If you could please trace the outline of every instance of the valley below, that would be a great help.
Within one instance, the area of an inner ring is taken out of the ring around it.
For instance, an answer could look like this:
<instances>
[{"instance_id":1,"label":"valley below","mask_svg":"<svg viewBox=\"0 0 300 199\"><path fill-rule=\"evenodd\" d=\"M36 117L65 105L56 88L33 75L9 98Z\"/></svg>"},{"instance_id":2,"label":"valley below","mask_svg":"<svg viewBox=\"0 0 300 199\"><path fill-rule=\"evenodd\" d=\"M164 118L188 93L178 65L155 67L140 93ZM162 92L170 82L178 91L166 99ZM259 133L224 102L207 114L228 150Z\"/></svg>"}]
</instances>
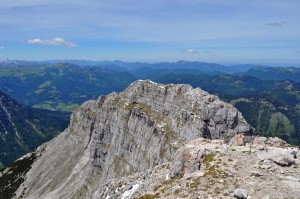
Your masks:
<instances>
[{"instance_id":1,"label":"valley below","mask_svg":"<svg viewBox=\"0 0 300 199\"><path fill-rule=\"evenodd\" d=\"M6 66L0 67L0 89L8 95L14 98L21 103L31 107L64 112L70 115L72 111L76 110L84 101L91 99L97 99L98 96L108 94L112 92L119 92L123 90L133 82L139 79L148 79L157 82L167 84L188 84L219 96L222 100L232 104L239 109L248 122L259 132L266 136L277 136L285 140L291 144L300 145L300 85L296 77L300 76L300 72L297 68L291 67L275 67L248 65L225 66L221 65L201 62L193 62L181 61L173 63L159 63L155 64L137 63L130 63L118 61L114 62L84 62L68 61L71 63L54 63L45 65L36 63L32 66ZM92 66L83 65L88 63Z\"/></svg>"}]
</instances>

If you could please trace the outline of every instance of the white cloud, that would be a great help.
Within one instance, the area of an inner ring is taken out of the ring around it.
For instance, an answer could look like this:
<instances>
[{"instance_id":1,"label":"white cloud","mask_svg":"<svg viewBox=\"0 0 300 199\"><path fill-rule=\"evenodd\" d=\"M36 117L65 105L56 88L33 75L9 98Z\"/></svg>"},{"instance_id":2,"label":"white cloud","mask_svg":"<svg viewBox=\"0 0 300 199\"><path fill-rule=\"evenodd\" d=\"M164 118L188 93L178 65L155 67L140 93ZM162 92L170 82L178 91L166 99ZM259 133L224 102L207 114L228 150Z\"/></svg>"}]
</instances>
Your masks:
<instances>
[{"instance_id":1,"label":"white cloud","mask_svg":"<svg viewBox=\"0 0 300 199\"><path fill-rule=\"evenodd\" d=\"M2 50L6 48L4 46L0 46L0 50Z\"/></svg>"},{"instance_id":2,"label":"white cloud","mask_svg":"<svg viewBox=\"0 0 300 199\"><path fill-rule=\"evenodd\" d=\"M185 51L187 53L194 54L198 52L197 50L189 49Z\"/></svg>"},{"instance_id":3,"label":"white cloud","mask_svg":"<svg viewBox=\"0 0 300 199\"><path fill-rule=\"evenodd\" d=\"M72 42L66 41L62 38L57 38L59 37L55 38L51 40L44 40L37 38L32 39L28 40L28 43L33 44L47 45L56 46L61 45L69 47L74 47L78 46L76 44Z\"/></svg>"},{"instance_id":4,"label":"white cloud","mask_svg":"<svg viewBox=\"0 0 300 199\"><path fill-rule=\"evenodd\" d=\"M190 54L208 54L213 53L211 51L201 50L188 49L184 51L187 53Z\"/></svg>"}]
</instances>

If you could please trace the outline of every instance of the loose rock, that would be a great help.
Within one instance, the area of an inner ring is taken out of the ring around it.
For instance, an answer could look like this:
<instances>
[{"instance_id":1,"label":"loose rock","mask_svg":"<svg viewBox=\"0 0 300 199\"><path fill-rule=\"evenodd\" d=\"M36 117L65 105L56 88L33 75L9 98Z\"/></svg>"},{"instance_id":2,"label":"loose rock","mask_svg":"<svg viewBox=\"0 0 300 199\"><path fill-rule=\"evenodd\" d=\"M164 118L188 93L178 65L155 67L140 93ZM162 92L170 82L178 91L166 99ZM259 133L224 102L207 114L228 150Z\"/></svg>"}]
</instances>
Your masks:
<instances>
[{"instance_id":1,"label":"loose rock","mask_svg":"<svg viewBox=\"0 0 300 199\"><path fill-rule=\"evenodd\" d=\"M240 199L247 199L248 195L247 191L243 189L239 188L235 190L234 191L234 196Z\"/></svg>"}]
</instances>

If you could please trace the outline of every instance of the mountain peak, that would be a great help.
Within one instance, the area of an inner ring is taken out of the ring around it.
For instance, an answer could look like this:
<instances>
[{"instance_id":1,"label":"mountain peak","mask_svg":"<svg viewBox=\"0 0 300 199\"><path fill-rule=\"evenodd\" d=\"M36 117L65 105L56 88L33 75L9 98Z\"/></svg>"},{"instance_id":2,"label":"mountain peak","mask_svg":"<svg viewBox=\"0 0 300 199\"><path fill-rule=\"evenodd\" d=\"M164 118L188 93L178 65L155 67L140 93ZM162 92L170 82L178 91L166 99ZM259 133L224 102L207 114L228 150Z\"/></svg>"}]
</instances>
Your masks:
<instances>
[{"instance_id":1,"label":"mountain peak","mask_svg":"<svg viewBox=\"0 0 300 199\"><path fill-rule=\"evenodd\" d=\"M0 66L5 66L3 67L10 66L25 66L30 64L30 62L24 61L15 60L11 60L6 58L0 58Z\"/></svg>"},{"instance_id":2,"label":"mountain peak","mask_svg":"<svg viewBox=\"0 0 300 199\"><path fill-rule=\"evenodd\" d=\"M4 62L11 61L9 59L2 57L0 57L0 62Z\"/></svg>"},{"instance_id":3,"label":"mountain peak","mask_svg":"<svg viewBox=\"0 0 300 199\"><path fill-rule=\"evenodd\" d=\"M254 130L245 120L239 111L231 105L221 101L216 97L198 88L194 89L190 85L182 84L160 84L146 80L140 80L133 83L121 93L112 93L105 96L101 96L96 100L87 101L72 115L69 127L55 139L39 147L36 153L37 157L26 176L26 180L18 190L17 195L22 195L27 198L58 198L63 196L68 198L79 197L88 198L94 195L98 198L97 192L98 186L113 178L130 175L137 172L141 172L163 163L171 160L176 151L188 141L202 137L210 139L223 139L227 144L234 135L242 133L251 140Z\"/></svg>"},{"instance_id":4,"label":"mountain peak","mask_svg":"<svg viewBox=\"0 0 300 199\"><path fill-rule=\"evenodd\" d=\"M1 65L8 64L12 64L17 63L13 60L12 60L5 58L1 58L0 56L0 63Z\"/></svg>"}]
</instances>

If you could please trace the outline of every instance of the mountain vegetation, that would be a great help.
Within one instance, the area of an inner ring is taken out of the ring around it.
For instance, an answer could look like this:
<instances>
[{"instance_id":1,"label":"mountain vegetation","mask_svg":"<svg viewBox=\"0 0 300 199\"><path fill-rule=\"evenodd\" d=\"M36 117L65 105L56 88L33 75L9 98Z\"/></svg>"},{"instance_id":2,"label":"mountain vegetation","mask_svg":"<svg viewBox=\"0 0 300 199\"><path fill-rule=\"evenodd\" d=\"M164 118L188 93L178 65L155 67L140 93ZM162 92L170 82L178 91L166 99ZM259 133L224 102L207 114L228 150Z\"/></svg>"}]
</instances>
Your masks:
<instances>
[{"instance_id":1,"label":"mountain vegetation","mask_svg":"<svg viewBox=\"0 0 300 199\"><path fill-rule=\"evenodd\" d=\"M51 110L58 110L70 112L78 107L83 102L89 99L95 99L101 94L107 94L114 91L120 91L128 86L128 84L135 80L135 77L126 72L118 72L109 68L97 67L82 67L70 64L54 64L56 65L49 66L5 67L0 68L0 89L11 96L25 104L33 107Z\"/></svg>"},{"instance_id":2,"label":"mountain vegetation","mask_svg":"<svg viewBox=\"0 0 300 199\"><path fill-rule=\"evenodd\" d=\"M27 153L33 150L40 145L45 142L53 138L57 135L67 127L69 118L68 114L64 114L59 112L54 112L46 110L38 109L33 108L25 106L19 103L15 100L0 91L0 169L10 164L18 158Z\"/></svg>"},{"instance_id":3,"label":"mountain vegetation","mask_svg":"<svg viewBox=\"0 0 300 199\"><path fill-rule=\"evenodd\" d=\"M256 68L252 68L244 73L245 75L252 76L263 79L272 80L292 80L298 82L300 81L300 68L292 67L254 67Z\"/></svg>"},{"instance_id":4,"label":"mountain vegetation","mask_svg":"<svg viewBox=\"0 0 300 199\"><path fill-rule=\"evenodd\" d=\"M105 61L101 62L89 61L67 60L71 63L60 63L54 60L46 62L32 63L32 66L6 66L0 67L0 89L28 106L50 110L57 110L66 112L70 112L78 108L80 104L89 99L96 99L98 96L107 94L114 91L118 92L123 90L132 82L138 79L149 79L163 83L180 83L189 84L195 87L199 87L211 93L217 94L222 99L233 104L241 111L247 120L252 125L259 131L268 136L275 135L280 137L294 144L300 144L299 120L300 114L300 94L299 69L291 67L275 67L251 65L242 65L226 66L201 62L194 62L182 61L171 63L166 62L149 64L150 63L130 63L119 61Z\"/></svg>"}]
</instances>

